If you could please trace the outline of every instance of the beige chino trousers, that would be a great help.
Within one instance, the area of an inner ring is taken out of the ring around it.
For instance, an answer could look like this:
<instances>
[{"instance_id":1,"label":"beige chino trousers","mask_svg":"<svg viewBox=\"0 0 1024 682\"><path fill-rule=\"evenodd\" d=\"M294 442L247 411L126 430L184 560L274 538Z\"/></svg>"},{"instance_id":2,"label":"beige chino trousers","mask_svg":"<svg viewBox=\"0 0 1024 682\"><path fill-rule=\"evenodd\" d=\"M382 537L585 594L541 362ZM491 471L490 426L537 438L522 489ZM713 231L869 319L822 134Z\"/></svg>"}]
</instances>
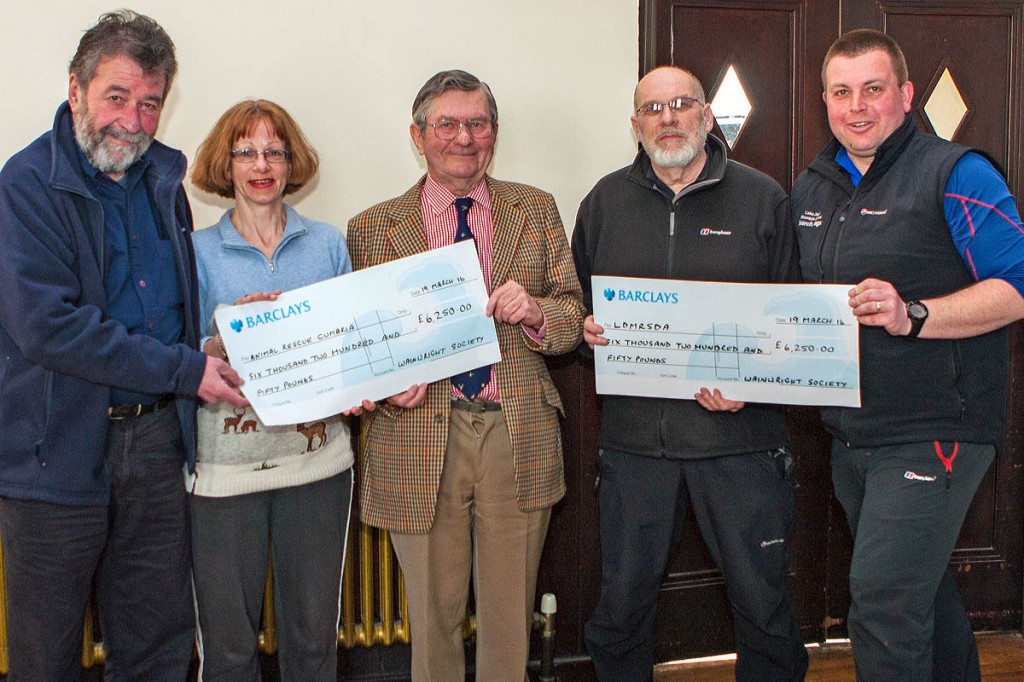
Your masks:
<instances>
[{"instance_id":1,"label":"beige chino trousers","mask_svg":"<svg viewBox=\"0 0 1024 682\"><path fill-rule=\"evenodd\" d=\"M502 411L475 413L453 409L433 526L427 534L392 533L391 538L405 577L412 639L412 682L461 682L466 678L462 626L465 617L471 574L475 589L477 637L476 682L524 682L538 569L551 509L522 513L517 506L514 459Z\"/></svg>"}]
</instances>

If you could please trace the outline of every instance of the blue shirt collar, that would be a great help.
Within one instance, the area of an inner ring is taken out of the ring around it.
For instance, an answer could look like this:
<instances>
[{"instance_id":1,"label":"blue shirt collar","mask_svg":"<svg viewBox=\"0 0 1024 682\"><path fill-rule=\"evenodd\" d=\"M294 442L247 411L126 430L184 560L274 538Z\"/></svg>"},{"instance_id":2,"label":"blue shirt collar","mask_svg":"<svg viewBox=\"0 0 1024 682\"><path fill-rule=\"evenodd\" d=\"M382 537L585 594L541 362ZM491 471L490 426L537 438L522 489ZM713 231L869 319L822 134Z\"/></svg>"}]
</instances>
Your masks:
<instances>
[{"instance_id":1,"label":"blue shirt collar","mask_svg":"<svg viewBox=\"0 0 1024 682\"><path fill-rule=\"evenodd\" d=\"M839 149L835 156L836 163L848 173L852 183L855 187L858 186L864 174L855 166L845 147L840 145Z\"/></svg>"}]
</instances>

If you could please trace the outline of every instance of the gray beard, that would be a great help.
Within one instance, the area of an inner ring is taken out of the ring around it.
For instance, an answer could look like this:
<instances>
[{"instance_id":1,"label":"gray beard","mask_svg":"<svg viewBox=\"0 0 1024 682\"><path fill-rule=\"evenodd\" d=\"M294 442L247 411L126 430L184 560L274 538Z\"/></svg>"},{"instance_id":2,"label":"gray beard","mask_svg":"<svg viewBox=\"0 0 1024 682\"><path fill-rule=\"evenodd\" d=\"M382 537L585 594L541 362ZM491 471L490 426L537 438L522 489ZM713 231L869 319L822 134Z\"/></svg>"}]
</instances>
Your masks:
<instances>
[{"instance_id":1,"label":"gray beard","mask_svg":"<svg viewBox=\"0 0 1024 682\"><path fill-rule=\"evenodd\" d=\"M74 120L75 139L91 164L102 172L122 174L135 163L148 151L153 139L141 130L136 133L123 133L108 125L96 132L91 117L83 101L83 106ZM110 145L105 138L109 136L131 143L128 147Z\"/></svg>"},{"instance_id":2,"label":"gray beard","mask_svg":"<svg viewBox=\"0 0 1024 682\"><path fill-rule=\"evenodd\" d=\"M655 144L649 145L643 141L643 146L654 165L663 168L680 168L688 166L699 154L706 144L706 134L702 129L698 139L693 137L689 138L683 146L674 150L665 150L660 148Z\"/></svg>"}]
</instances>

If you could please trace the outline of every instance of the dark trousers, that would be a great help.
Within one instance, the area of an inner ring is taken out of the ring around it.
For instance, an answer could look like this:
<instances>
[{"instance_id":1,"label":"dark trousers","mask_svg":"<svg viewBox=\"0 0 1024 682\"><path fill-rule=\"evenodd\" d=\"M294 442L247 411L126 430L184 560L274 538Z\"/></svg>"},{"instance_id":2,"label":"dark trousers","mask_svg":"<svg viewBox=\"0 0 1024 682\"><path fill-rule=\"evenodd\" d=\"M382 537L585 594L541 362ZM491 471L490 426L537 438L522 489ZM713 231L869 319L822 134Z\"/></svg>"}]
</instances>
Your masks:
<instances>
[{"instance_id":1,"label":"dark trousers","mask_svg":"<svg viewBox=\"0 0 1024 682\"><path fill-rule=\"evenodd\" d=\"M803 680L807 667L807 656L786 583L789 564L788 546L794 515L794 496L787 472L787 452L781 451L692 460L677 460L638 456L604 449L599 454L600 485L599 490L602 567L602 587L599 602L585 628L585 641L601 682L647 682L653 675L653 632L657 593L671 549L679 539L689 503L711 555L723 574L732 610L737 653L736 679L747 682L786 682Z\"/></svg>"},{"instance_id":2,"label":"dark trousers","mask_svg":"<svg viewBox=\"0 0 1024 682\"><path fill-rule=\"evenodd\" d=\"M973 682L981 679L975 638L948 565L957 538L973 496L994 455L994 446L960 443L949 476L933 442L871 448L849 448L839 441L832 441L832 476L836 495L845 510L854 540L850 574L851 605L848 622L858 680L865 682L930 682L939 680L953 682ZM946 458L954 452L954 443L939 443Z\"/></svg>"},{"instance_id":3,"label":"dark trousers","mask_svg":"<svg viewBox=\"0 0 1024 682\"><path fill-rule=\"evenodd\" d=\"M0 499L0 516L8 594L9 682L63 682L80 679L83 626L86 604L95 573L100 623L106 654L105 680L176 681L185 680L194 641L187 498L182 475L183 455L178 418L173 405L141 417L110 423L107 440L106 465L111 481L111 501L107 507L79 507L7 498Z\"/></svg>"},{"instance_id":4,"label":"dark trousers","mask_svg":"<svg viewBox=\"0 0 1024 682\"><path fill-rule=\"evenodd\" d=\"M227 497L192 496L195 588L199 623L200 665L198 679L202 682L258 682L262 680L257 649L263 607L268 547L272 546L274 597L280 679L284 682L337 682L338 632L342 577L353 484L352 468L332 477L303 485Z\"/></svg>"}]
</instances>

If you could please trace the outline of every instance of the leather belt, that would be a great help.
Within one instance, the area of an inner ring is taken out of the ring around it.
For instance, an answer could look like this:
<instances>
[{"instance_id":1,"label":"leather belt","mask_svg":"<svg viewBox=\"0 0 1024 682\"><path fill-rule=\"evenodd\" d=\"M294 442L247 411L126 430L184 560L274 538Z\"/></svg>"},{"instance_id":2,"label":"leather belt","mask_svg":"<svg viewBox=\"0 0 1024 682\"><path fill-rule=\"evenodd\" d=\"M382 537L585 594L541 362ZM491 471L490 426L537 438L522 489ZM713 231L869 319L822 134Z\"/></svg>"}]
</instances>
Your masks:
<instances>
[{"instance_id":1,"label":"leather belt","mask_svg":"<svg viewBox=\"0 0 1024 682\"><path fill-rule=\"evenodd\" d=\"M124 404L113 406L108 408L108 419L116 421L142 416L163 408L174 402L174 396L170 395L165 395L152 404Z\"/></svg>"},{"instance_id":2,"label":"leather belt","mask_svg":"<svg viewBox=\"0 0 1024 682\"><path fill-rule=\"evenodd\" d=\"M477 413L481 413L501 410L501 404L496 402L488 401L477 398L473 400L461 399L457 399L453 398L451 402L452 409Z\"/></svg>"}]
</instances>

